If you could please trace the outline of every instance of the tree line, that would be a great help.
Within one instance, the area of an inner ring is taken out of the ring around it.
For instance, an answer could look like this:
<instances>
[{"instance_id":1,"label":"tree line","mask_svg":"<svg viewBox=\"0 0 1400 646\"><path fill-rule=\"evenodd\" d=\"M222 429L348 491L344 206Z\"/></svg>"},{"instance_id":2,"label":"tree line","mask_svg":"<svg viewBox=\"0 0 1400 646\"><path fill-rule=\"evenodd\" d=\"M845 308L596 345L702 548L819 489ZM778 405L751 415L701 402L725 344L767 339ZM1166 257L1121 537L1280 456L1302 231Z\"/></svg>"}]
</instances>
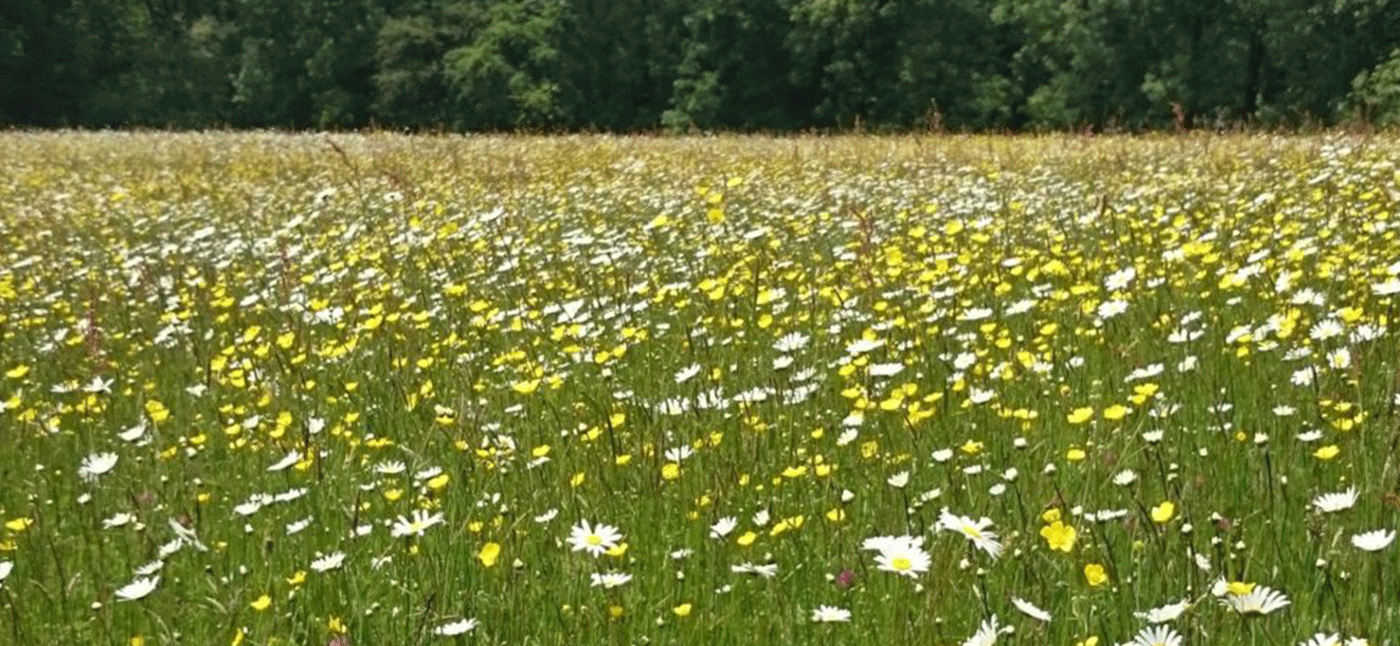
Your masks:
<instances>
[{"instance_id":1,"label":"tree line","mask_svg":"<svg viewBox=\"0 0 1400 646\"><path fill-rule=\"evenodd\" d=\"M318 128L384 126L465 130L521 129L616 131L710 129L787 131L810 128L991 130L1210 127L1239 124L1296 126L1354 121L1400 124L1400 0L6 0L0 3L0 124L47 126L261 127Z\"/></svg>"}]
</instances>

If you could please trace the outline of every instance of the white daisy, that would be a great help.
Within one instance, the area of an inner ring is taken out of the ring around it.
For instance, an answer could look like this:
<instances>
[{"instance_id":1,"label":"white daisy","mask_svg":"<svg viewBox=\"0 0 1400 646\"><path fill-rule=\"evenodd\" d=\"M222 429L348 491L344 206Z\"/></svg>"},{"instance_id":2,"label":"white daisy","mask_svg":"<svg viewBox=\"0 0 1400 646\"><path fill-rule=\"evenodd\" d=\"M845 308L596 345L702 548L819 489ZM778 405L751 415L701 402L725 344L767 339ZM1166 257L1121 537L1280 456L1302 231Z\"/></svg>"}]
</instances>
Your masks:
<instances>
[{"instance_id":1,"label":"white daisy","mask_svg":"<svg viewBox=\"0 0 1400 646\"><path fill-rule=\"evenodd\" d=\"M336 552L329 555L319 557L311 563L311 569L321 573L340 568L345 560L346 556L345 552Z\"/></svg>"},{"instance_id":2,"label":"white daisy","mask_svg":"<svg viewBox=\"0 0 1400 646\"><path fill-rule=\"evenodd\" d=\"M102 521L103 529L112 529L122 527L128 525L136 520L135 516L126 512L120 512Z\"/></svg>"},{"instance_id":3,"label":"white daisy","mask_svg":"<svg viewBox=\"0 0 1400 646\"><path fill-rule=\"evenodd\" d=\"M994 615L988 619L983 621L976 633L963 642L962 646L993 646L996 642L1000 631L998 618Z\"/></svg>"},{"instance_id":4,"label":"white daisy","mask_svg":"<svg viewBox=\"0 0 1400 646\"><path fill-rule=\"evenodd\" d=\"M916 541L908 540L893 540L883 544L878 548L880 553L875 557L880 570L887 571L912 578L916 578L920 573L927 572L931 564L931 559L928 553L921 549Z\"/></svg>"},{"instance_id":5,"label":"white daisy","mask_svg":"<svg viewBox=\"0 0 1400 646\"><path fill-rule=\"evenodd\" d=\"M846 353L852 356L857 356L871 351L885 345L885 340L871 340L863 338L850 343L846 347Z\"/></svg>"},{"instance_id":6,"label":"white daisy","mask_svg":"<svg viewBox=\"0 0 1400 646\"><path fill-rule=\"evenodd\" d=\"M710 527L710 534L712 538L722 539L735 529L737 525L737 519L734 517L724 517Z\"/></svg>"},{"instance_id":7,"label":"white daisy","mask_svg":"<svg viewBox=\"0 0 1400 646\"><path fill-rule=\"evenodd\" d=\"M1327 493L1317 496L1312 502L1313 506L1319 511L1325 513L1333 513L1349 509L1354 506L1357 499L1357 490L1353 487L1346 491L1337 493Z\"/></svg>"},{"instance_id":8,"label":"white daisy","mask_svg":"<svg viewBox=\"0 0 1400 646\"><path fill-rule=\"evenodd\" d=\"M820 605L812 612L812 621L820 623L839 622L848 622L851 617L851 611L834 606Z\"/></svg>"},{"instance_id":9,"label":"white daisy","mask_svg":"<svg viewBox=\"0 0 1400 646\"><path fill-rule=\"evenodd\" d=\"M572 551L585 551L594 556L600 555L617 546L623 536L616 527L604 524L592 525L587 520L581 520L578 524L572 527L568 540Z\"/></svg>"},{"instance_id":10,"label":"white daisy","mask_svg":"<svg viewBox=\"0 0 1400 646\"><path fill-rule=\"evenodd\" d=\"M1143 612L1134 612L1134 615L1138 618L1154 624L1163 623L1174 620L1181 616L1185 611L1191 607L1189 600L1183 600L1176 603L1166 605Z\"/></svg>"},{"instance_id":11,"label":"white daisy","mask_svg":"<svg viewBox=\"0 0 1400 646\"><path fill-rule=\"evenodd\" d=\"M136 426L124 430L117 434L119 438L127 442L136 442L144 436L147 430L145 419Z\"/></svg>"},{"instance_id":12,"label":"white daisy","mask_svg":"<svg viewBox=\"0 0 1400 646\"><path fill-rule=\"evenodd\" d=\"M420 509L413 512L411 519L399 516L393 525L390 535L395 538L410 536L422 536L428 528L446 522L442 513L430 514L426 511Z\"/></svg>"},{"instance_id":13,"label":"white daisy","mask_svg":"<svg viewBox=\"0 0 1400 646\"><path fill-rule=\"evenodd\" d=\"M701 366L698 364L692 364L692 365L677 372L674 376L675 383L680 384L685 382L698 375L701 370Z\"/></svg>"},{"instance_id":14,"label":"white daisy","mask_svg":"<svg viewBox=\"0 0 1400 646\"><path fill-rule=\"evenodd\" d=\"M736 565L731 566L731 572L739 574L750 574L766 578L772 578L776 576L778 569L777 563L772 563L761 565L757 565L747 562Z\"/></svg>"},{"instance_id":15,"label":"white daisy","mask_svg":"<svg viewBox=\"0 0 1400 646\"><path fill-rule=\"evenodd\" d=\"M156 589L160 580L159 576L147 578L139 578L126 585L116 590L115 593L118 601L133 601L141 599L147 596Z\"/></svg>"},{"instance_id":16,"label":"white daisy","mask_svg":"<svg viewBox=\"0 0 1400 646\"><path fill-rule=\"evenodd\" d=\"M792 332L778 339L774 345L774 349L782 353L791 353L805 348L811 338L799 332Z\"/></svg>"},{"instance_id":17,"label":"white daisy","mask_svg":"<svg viewBox=\"0 0 1400 646\"><path fill-rule=\"evenodd\" d=\"M111 471L116 465L118 461L118 456L114 453L95 453L90 455L83 459L78 474L88 481L93 481L102 475Z\"/></svg>"},{"instance_id":18,"label":"white daisy","mask_svg":"<svg viewBox=\"0 0 1400 646\"><path fill-rule=\"evenodd\" d=\"M268 472L278 472L286 469L301 461L302 455L299 451L293 450L287 454L278 462L274 464L267 469Z\"/></svg>"},{"instance_id":19,"label":"white daisy","mask_svg":"<svg viewBox=\"0 0 1400 646\"><path fill-rule=\"evenodd\" d=\"M591 587L602 587L605 589L610 589L618 587L627 583L633 578L631 574L610 572L602 574L596 573L591 574Z\"/></svg>"},{"instance_id":20,"label":"white daisy","mask_svg":"<svg viewBox=\"0 0 1400 646\"><path fill-rule=\"evenodd\" d=\"M974 544L973 545L987 553L994 559L998 557L1002 550L1002 545L997 540L997 535L989 530L992 524L991 520L984 517L978 520L974 520L969 517L956 515L944 509L941 513L937 526L946 531L953 531L961 534Z\"/></svg>"},{"instance_id":21,"label":"white daisy","mask_svg":"<svg viewBox=\"0 0 1400 646\"><path fill-rule=\"evenodd\" d=\"M897 375L904 370L904 365L900 363L884 363L880 364L871 364L868 368L868 374L873 377L888 377Z\"/></svg>"},{"instance_id":22,"label":"white daisy","mask_svg":"<svg viewBox=\"0 0 1400 646\"><path fill-rule=\"evenodd\" d=\"M693 449L688 445L682 445L682 446L669 449L665 451L664 456L668 461L678 463L683 461L693 455Z\"/></svg>"},{"instance_id":23,"label":"white daisy","mask_svg":"<svg viewBox=\"0 0 1400 646\"><path fill-rule=\"evenodd\" d=\"M1362 550L1372 552L1383 550L1393 542L1396 536L1396 532L1392 530L1374 530L1366 533L1353 535L1350 540L1354 546Z\"/></svg>"},{"instance_id":24,"label":"white daisy","mask_svg":"<svg viewBox=\"0 0 1400 646\"><path fill-rule=\"evenodd\" d=\"M1051 621L1052 617L1049 613L1025 600L1018 597L1012 597L1012 603L1017 609L1028 616L1043 622L1047 622Z\"/></svg>"},{"instance_id":25,"label":"white daisy","mask_svg":"<svg viewBox=\"0 0 1400 646\"><path fill-rule=\"evenodd\" d=\"M534 522L541 524L547 523L558 515L558 508L551 508L551 509L533 518Z\"/></svg>"},{"instance_id":26,"label":"white daisy","mask_svg":"<svg viewBox=\"0 0 1400 646\"><path fill-rule=\"evenodd\" d=\"M471 632L478 624L477 619L471 618L457 621L439 626L433 630L435 634L441 636L455 636Z\"/></svg>"},{"instance_id":27,"label":"white daisy","mask_svg":"<svg viewBox=\"0 0 1400 646\"><path fill-rule=\"evenodd\" d=\"M1225 595L1221 602L1243 616L1261 616L1271 614L1289 605L1291 601L1282 593L1266 586L1257 586L1247 594L1240 595L1232 594Z\"/></svg>"},{"instance_id":28,"label":"white daisy","mask_svg":"<svg viewBox=\"0 0 1400 646\"><path fill-rule=\"evenodd\" d=\"M1169 626L1156 626L1142 629L1130 644L1134 646L1182 646L1182 636Z\"/></svg>"}]
</instances>

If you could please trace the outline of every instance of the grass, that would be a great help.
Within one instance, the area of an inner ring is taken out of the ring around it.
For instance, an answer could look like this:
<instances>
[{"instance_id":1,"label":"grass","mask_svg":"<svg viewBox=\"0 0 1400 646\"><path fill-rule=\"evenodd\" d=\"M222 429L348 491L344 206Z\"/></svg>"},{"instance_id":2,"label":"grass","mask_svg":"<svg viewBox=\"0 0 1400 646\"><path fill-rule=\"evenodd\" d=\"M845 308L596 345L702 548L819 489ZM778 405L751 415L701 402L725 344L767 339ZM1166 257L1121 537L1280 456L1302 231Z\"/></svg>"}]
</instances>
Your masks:
<instances>
[{"instance_id":1,"label":"grass","mask_svg":"<svg viewBox=\"0 0 1400 646\"><path fill-rule=\"evenodd\" d=\"M245 134L9 133L0 137L0 553L0 643L211 644L915 643L920 644L1301 644L1319 632L1389 645L1400 631L1395 545L1364 551L1354 536L1397 527L1397 440L1400 149L1392 138L1316 137L519 138ZM584 521L615 526L622 537L598 536L600 555L572 549L571 529ZM1237 612L1249 589L1280 591L1291 603L1261 617ZM1355 488L1351 507L1324 513L1315 499ZM1180 610L1156 636L1139 612ZM814 622L819 605L849 611L849 622ZM614 588L590 585L607 572L632 577ZM1025 600L1052 616L1044 622L1011 600Z\"/></svg>"}]
</instances>

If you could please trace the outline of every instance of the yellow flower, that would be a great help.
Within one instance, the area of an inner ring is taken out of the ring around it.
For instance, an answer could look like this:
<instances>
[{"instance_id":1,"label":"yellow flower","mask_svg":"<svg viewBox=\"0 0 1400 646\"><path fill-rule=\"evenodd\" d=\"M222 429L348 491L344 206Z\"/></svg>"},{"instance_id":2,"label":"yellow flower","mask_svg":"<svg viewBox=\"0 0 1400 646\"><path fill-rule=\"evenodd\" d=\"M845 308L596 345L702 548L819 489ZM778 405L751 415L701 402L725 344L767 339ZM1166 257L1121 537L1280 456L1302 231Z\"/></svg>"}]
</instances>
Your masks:
<instances>
[{"instance_id":1,"label":"yellow flower","mask_svg":"<svg viewBox=\"0 0 1400 646\"><path fill-rule=\"evenodd\" d=\"M747 531L737 539L738 544L742 546L750 546L756 539L758 535L751 531Z\"/></svg>"},{"instance_id":2,"label":"yellow flower","mask_svg":"<svg viewBox=\"0 0 1400 646\"><path fill-rule=\"evenodd\" d=\"M1071 424L1081 424L1091 419L1094 414L1094 409L1091 407L1083 407L1073 410L1067 417L1067 421Z\"/></svg>"},{"instance_id":3,"label":"yellow flower","mask_svg":"<svg viewBox=\"0 0 1400 646\"><path fill-rule=\"evenodd\" d=\"M500 554L501 547L498 543L492 542L487 542L481 549L477 556L484 566L488 568L495 565Z\"/></svg>"},{"instance_id":4,"label":"yellow flower","mask_svg":"<svg viewBox=\"0 0 1400 646\"><path fill-rule=\"evenodd\" d=\"M1257 584L1237 581L1233 581L1228 584L1227 589L1230 594L1238 596L1246 595L1253 591Z\"/></svg>"},{"instance_id":5,"label":"yellow flower","mask_svg":"<svg viewBox=\"0 0 1400 646\"><path fill-rule=\"evenodd\" d=\"M1340 452L1340 448L1336 445L1327 445L1318 449L1313 453L1314 457L1324 461L1334 459Z\"/></svg>"},{"instance_id":6,"label":"yellow flower","mask_svg":"<svg viewBox=\"0 0 1400 646\"><path fill-rule=\"evenodd\" d=\"M1096 563L1092 563L1085 566L1083 571L1087 582L1091 587L1097 587L1107 582L1108 577L1102 565Z\"/></svg>"},{"instance_id":7,"label":"yellow flower","mask_svg":"<svg viewBox=\"0 0 1400 646\"><path fill-rule=\"evenodd\" d=\"M169 417L170 413L167 407L163 405L160 401L154 400L149 400L144 404L144 408L151 418L153 422L158 424L164 421Z\"/></svg>"},{"instance_id":8,"label":"yellow flower","mask_svg":"<svg viewBox=\"0 0 1400 646\"><path fill-rule=\"evenodd\" d=\"M1040 535L1045 538L1050 549L1062 551L1068 553L1072 551L1077 533L1072 526L1067 525L1056 519L1052 524L1044 527L1040 531Z\"/></svg>"},{"instance_id":9,"label":"yellow flower","mask_svg":"<svg viewBox=\"0 0 1400 646\"><path fill-rule=\"evenodd\" d=\"M1084 450L1077 448L1067 450L1066 459L1075 462L1084 460L1087 455Z\"/></svg>"},{"instance_id":10,"label":"yellow flower","mask_svg":"<svg viewBox=\"0 0 1400 646\"><path fill-rule=\"evenodd\" d=\"M688 603L684 603L673 608L673 612L679 617L687 617L691 612L692 608L692 604Z\"/></svg>"},{"instance_id":11,"label":"yellow flower","mask_svg":"<svg viewBox=\"0 0 1400 646\"><path fill-rule=\"evenodd\" d=\"M802 476L806 474L807 470L806 466L798 466L794 467L789 467L784 470L782 474L785 477L794 479Z\"/></svg>"},{"instance_id":12,"label":"yellow flower","mask_svg":"<svg viewBox=\"0 0 1400 646\"><path fill-rule=\"evenodd\" d=\"M32 518L24 517L19 517L6 522L5 527L12 532L22 532L34 522Z\"/></svg>"},{"instance_id":13,"label":"yellow flower","mask_svg":"<svg viewBox=\"0 0 1400 646\"><path fill-rule=\"evenodd\" d=\"M675 480L679 478L681 474L681 468L679 464L680 463L670 462L662 466L661 473L664 480Z\"/></svg>"},{"instance_id":14,"label":"yellow flower","mask_svg":"<svg viewBox=\"0 0 1400 646\"><path fill-rule=\"evenodd\" d=\"M1062 519L1062 511L1057 507L1052 507L1044 512L1042 515L1042 520L1047 523L1053 523Z\"/></svg>"},{"instance_id":15,"label":"yellow flower","mask_svg":"<svg viewBox=\"0 0 1400 646\"><path fill-rule=\"evenodd\" d=\"M264 594L250 604L253 609L260 612L266 610L271 606L272 601L268 594Z\"/></svg>"},{"instance_id":16,"label":"yellow flower","mask_svg":"<svg viewBox=\"0 0 1400 646\"><path fill-rule=\"evenodd\" d=\"M27 375L30 370L29 366L25 365L19 365L5 373L9 379L19 379Z\"/></svg>"},{"instance_id":17,"label":"yellow flower","mask_svg":"<svg viewBox=\"0 0 1400 646\"><path fill-rule=\"evenodd\" d=\"M1120 404L1116 404L1107 408L1103 412L1104 418L1111 421L1116 421L1122 419L1130 410L1126 407Z\"/></svg>"},{"instance_id":18,"label":"yellow flower","mask_svg":"<svg viewBox=\"0 0 1400 646\"><path fill-rule=\"evenodd\" d=\"M1165 501L1151 509L1151 517L1153 521L1160 524L1164 524L1170 521L1175 516L1175 505L1170 501Z\"/></svg>"}]
</instances>

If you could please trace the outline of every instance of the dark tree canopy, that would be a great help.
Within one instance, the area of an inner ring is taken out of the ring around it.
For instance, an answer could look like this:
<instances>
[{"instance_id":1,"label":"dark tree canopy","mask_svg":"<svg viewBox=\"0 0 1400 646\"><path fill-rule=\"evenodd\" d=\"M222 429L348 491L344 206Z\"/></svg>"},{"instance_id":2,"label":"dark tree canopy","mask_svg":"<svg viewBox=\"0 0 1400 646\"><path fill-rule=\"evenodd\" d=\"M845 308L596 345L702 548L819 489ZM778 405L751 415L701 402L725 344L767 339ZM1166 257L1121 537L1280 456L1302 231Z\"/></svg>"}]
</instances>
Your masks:
<instances>
[{"instance_id":1,"label":"dark tree canopy","mask_svg":"<svg viewBox=\"0 0 1400 646\"><path fill-rule=\"evenodd\" d=\"M764 0L8 0L0 4L0 125L351 128L371 124L410 128L575 130L880 128L897 129L1153 128L1328 123L1352 120L1400 124L1400 0Z\"/></svg>"}]
</instances>

